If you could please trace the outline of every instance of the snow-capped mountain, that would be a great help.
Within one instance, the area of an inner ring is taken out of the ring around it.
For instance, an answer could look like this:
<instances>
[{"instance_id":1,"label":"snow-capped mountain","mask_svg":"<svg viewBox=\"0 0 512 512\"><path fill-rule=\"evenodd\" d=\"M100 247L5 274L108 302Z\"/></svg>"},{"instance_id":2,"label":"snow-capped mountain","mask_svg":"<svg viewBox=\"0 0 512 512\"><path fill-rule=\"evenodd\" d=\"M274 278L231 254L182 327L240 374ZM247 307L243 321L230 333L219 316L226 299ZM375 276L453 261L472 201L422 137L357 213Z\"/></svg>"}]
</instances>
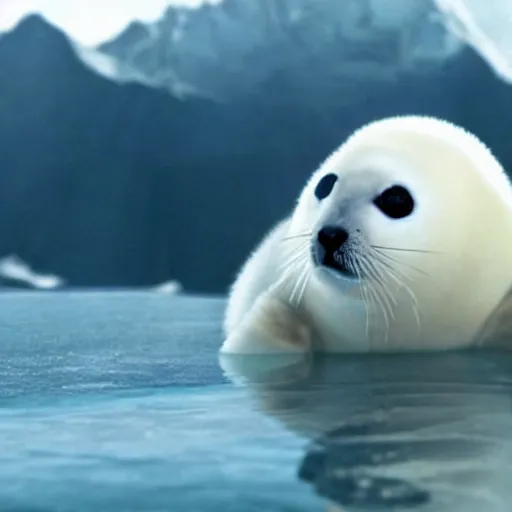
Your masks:
<instances>
[{"instance_id":1,"label":"snow-capped mountain","mask_svg":"<svg viewBox=\"0 0 512 512\"><path fill-rule=\"evenodd\" d=\"M290 89L306 97L314 91L324 90L327 94L344 90L346 94L338 99L349 101L351 93L370 80L376 84L393 82L405 73L418 72L440 64L460 51L462 43L446 29L432 0L257 0L226 0L216 5L206 4L197 9L169 7L160 20L147 24L135 21L117 38L100 46L96 51L101 55L108 56L115 67L129 69L134 77L144 83L162 87L176 94L194 93L225 100L244 95L281 77L280 85L283 98L289 97ZM93 58L87 62L102 73ZM121 71L118 79L125 79Z\"/></svg>"}]
</instances>

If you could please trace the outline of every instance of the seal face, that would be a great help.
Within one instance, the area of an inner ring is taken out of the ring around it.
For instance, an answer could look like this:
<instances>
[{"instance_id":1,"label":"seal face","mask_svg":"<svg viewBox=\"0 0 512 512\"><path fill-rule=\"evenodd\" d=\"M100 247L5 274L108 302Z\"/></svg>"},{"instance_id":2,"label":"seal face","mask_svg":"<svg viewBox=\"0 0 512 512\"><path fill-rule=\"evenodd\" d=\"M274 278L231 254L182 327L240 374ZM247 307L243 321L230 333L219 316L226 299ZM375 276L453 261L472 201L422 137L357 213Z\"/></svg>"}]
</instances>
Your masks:
<instances>
[{"instance_id":1,"label":"seal face","mask_svg":"<svg viewBox=\"0 0 512 512\"><path fill-rule=\"evenodd\" d=\"M289 340L289 349L341 351L444 349L471 345L478 331L512 285L512 190L500 164L476 137L445 121L423 117L407 116L380 120L362 127L326 159L314 173L302 191L292 214L273 229L247 261L231 290L225 321L227 339L222 350L251 352L257 349L250 336L269 347L284 346L274 340L291 326L302 335L300 344Z\"/></svg>"},{"instance_id":2,"label":"seal face","mask_svg":"<svg viewBox=\"0 0 512 512\"><path fill-rule=\"evenodd\" d=\"M345 277L358 279L363 276L364 270L357 265L358 253L365 249L362 244L361 229L356 228L351 235L345 225L341 224L330 224L322 226L318 229L312 244L313 261L316 266L324 266L338 272ZM384 215L391 219L397 220L405 218L413 214L414 206L414 200L407 188L401 185L392 185L384 190L373 195L370 189L365 196L371 198L373 205ZM339 179L336 175L329 173L321 178L315 189L315 196L320 200L325 199L331 192L335 183ZM353 196L354 207L347 201L345 205L347 212L354 212L357 207L357 196Z\"/></svg>"}]
</instances>

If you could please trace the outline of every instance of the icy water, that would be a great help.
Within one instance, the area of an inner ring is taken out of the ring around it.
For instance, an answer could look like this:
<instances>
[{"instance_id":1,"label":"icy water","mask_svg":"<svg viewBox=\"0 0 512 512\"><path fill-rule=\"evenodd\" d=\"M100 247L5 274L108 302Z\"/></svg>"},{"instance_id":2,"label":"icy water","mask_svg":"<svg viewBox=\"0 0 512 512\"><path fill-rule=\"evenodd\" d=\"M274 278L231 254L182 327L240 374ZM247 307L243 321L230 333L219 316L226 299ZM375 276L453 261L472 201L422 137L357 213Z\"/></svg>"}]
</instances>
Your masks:
<instances>
[{"instance_id":1,"label":"icy water","mask_svg":"<svg viewBox=\"0 0 512 512\"><path fill-rule=\"evenodd\" d=\"M347 357L318 360L292 360L285 358L218 358L217 352L222 340L220 324L224 301L215 299L183 298L147 293L17 293L0 295L0 511L95 511L201 512L374 511L416 510L430 512L509 512L512 496L512 360L508 355L476 353L410 356Z\"/></svg>"}]
</instances>

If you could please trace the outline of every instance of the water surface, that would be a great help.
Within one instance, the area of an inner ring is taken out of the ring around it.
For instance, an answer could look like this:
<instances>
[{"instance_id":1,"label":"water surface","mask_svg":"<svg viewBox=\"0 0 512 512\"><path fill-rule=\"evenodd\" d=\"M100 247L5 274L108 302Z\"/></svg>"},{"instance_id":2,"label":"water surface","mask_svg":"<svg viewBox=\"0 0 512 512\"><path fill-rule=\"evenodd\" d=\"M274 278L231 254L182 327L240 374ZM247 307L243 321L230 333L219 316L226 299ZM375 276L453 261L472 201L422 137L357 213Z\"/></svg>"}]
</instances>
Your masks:
<instances>
[{"instance_id":1,"label":"water surface","mask_svg":"<svg viewBox=\"0 0 512 512\"><path fill-rule=\"evenodd\" d=\"M326 511L328 505L348 510L424 510L428 512L508 511L512 496L512 359L500 354L462 354L368 357L349 356L312 361L283 358L223 358L220 367L217 352L221 342L222 300L172 297L148 293L17 293L0 295L0 443L0 510L19 511L279 511Z\"/></svg>"}]
</instances>

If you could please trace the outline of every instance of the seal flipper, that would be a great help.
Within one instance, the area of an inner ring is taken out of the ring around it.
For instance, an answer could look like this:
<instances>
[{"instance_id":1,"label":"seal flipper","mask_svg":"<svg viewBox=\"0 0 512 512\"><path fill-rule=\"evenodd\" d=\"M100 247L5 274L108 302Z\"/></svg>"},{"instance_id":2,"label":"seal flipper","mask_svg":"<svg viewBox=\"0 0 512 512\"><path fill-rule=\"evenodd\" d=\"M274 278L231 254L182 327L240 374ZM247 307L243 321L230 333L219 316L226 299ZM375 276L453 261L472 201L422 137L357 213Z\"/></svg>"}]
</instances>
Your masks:
<instances>
[{"instance_id":1,"label":"seal flipper","mask_svg":"<svg viewBox=\"0 0 512 512\"><path fill-rule=\"evenodd\" d=\"M297 312L267 291L259 297L240 324L226 339L221 348L221 353L246 354L263 354L300 353L309 351L311 344L311 329L307 321Z\"/></svg>"},{"instance_id":2,"label":"seal flipper","mask_svg":"<svg viewBox=\"0 0 512 512\"><path fill-rule=\"evenodd\" d=\"M500 348L512 350L512 285L497 306L491 313L478 333L475 339L476 346L483 346L491 348Z\"/></svg>"}]
</instances>

